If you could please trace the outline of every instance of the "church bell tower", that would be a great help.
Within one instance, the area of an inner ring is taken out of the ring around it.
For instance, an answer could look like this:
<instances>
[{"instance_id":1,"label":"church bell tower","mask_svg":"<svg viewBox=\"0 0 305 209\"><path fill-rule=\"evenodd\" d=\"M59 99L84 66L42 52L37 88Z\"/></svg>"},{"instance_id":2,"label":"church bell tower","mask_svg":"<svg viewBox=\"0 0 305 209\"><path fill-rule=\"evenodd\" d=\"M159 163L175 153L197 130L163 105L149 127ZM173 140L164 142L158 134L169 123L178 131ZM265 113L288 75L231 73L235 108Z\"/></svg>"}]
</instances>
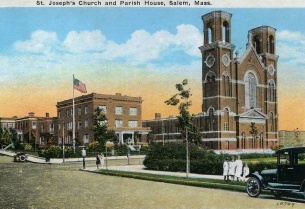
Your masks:
<instances>
[{"instance_id":1,"label":"church bell tower","mask_svg":"<svg viewBox=\"0 0 305 209\"><path fill-rule=\"evenodd\" d=\"M235 93L236 87L232 81L232 80L236 79L236 74L234 68L233 53L235 46L231 42L231 20L232 14L222 11L214 11L202 16L204 35L203 46L199 47L202 54L202 92L203 96L202 107L202 113L206 115L205 125L203 131L207 132L205 137L210 140L208 146L218 150L222 146L219 140L223 137L221 131L223 130L227 131L230 129L234 129L234 118L231 113L236 112Z\"/></svg>"}]
</instances>

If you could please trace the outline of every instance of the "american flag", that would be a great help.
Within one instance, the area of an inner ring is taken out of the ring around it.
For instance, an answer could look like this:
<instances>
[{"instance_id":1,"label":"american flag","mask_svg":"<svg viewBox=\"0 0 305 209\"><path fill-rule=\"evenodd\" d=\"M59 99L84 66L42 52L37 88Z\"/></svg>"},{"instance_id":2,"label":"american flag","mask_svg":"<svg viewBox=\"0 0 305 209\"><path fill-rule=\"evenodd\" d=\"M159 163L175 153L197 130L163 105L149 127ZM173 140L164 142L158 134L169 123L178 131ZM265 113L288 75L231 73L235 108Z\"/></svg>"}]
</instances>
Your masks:
<instances>
[{"instance_id":1,"label":"american flag","mask_svg":"<svg viewBox=\"0 0 305 209\"><path fill-rule=\"evenodd\" d=\"M86 85L79 80L75 78L74 77L73 86L74 84L74 89L75 89L83 93L87 93L86 86Z\"/></svg>"}]
</instances>

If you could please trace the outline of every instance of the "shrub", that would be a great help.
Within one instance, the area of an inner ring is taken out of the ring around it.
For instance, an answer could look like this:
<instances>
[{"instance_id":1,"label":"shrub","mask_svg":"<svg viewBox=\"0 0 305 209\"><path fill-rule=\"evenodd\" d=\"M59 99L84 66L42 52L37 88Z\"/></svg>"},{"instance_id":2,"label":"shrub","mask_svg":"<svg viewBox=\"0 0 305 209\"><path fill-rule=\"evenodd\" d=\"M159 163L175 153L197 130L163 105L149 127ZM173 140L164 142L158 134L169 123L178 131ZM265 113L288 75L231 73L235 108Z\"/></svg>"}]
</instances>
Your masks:
<instances>
[{"instance_id":1,"label":"shrub","mask_svg":"<svg viewBox=\"0 0 305 209\"><path fill-rule=\"evenodd\" d=\"M88 146L90 152L95 152L100 151L100 143L97 141L93 141L89 143Z\"/></svg>"},{"instance_id":2,"label":"shrub","mask_svg":"<svg viewBox=\"0 0 305 209\"><path fill-rule=\"evenodd\" d=\"M250 173L252 173L256 171L260 172L265 169L276 169L277 167L277 163L275 162L267 162L262 160L257 163L248 163L248 166L250 170Z\"/></svg>"},{"instance_id":3,"label":"shrub","mask_svg":"<svg viewBox=\"0 0 305 209\"><path fill-rule=\"evenodd\" d=\"M24 149L26 151L31 151L32 149L32 145L30 144L25 144Z\"/></svg>"},{"instance_id":4,"label":"shrub","mask_svg":"<svg viewBox=\"0 0 305 209\"><path fill-rule=\"evenodd\" d=\"M143 163L148 169L157 170L185 172L186 170L186 149L185 144L168 143L164 145L153 144L149 147L148 152L145 159ZM212 151L208 151L200 149L194 145L190 144L189 146L190 160L190 172L194 173L209 174L222 174L222 168L223 156L219 155Z\"/></svg>"}]
</instances>

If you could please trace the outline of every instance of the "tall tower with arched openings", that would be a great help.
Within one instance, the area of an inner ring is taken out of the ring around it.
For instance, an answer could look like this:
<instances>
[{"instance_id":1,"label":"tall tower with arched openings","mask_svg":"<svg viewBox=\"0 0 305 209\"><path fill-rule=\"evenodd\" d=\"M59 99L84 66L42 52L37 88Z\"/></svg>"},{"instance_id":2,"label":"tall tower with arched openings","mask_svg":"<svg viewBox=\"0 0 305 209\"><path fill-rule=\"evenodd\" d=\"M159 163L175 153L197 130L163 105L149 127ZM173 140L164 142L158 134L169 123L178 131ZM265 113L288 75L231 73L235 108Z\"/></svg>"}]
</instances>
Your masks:
<instances>
[{"instance_id":1,"label":"tall tower with arched openings","mask_svg":"<svg viewBox=\"0 0 305 209\"><path fill-rule=\"evenodd\" d=\"M276 34L276 30L269 26L261 26L253 29L248 32L248 39L247 48L241 56L238 52L234 52L235 47L231 42L231 24L232 14L222 11L214 11L202 16L204 34L203 45L199 48L202 54L202 114L204 118L204 122L201 128L204 143L207 148L217 150L231 150L268 149L273 146L278 144L277 129L278 125L277 114L277 62L278 58L275 47ZM253 134L253 128L257 129L257 133Z\"/></svg>"}]
</instances>

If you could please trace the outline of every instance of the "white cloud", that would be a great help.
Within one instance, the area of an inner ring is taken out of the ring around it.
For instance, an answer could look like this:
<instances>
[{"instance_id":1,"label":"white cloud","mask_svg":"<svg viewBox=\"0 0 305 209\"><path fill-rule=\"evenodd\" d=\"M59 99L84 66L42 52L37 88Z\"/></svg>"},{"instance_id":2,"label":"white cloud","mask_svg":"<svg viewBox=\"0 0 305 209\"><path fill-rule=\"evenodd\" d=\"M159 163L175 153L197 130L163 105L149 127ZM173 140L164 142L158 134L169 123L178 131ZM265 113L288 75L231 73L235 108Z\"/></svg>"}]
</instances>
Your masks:
<instances>
[{"instance_id":1,"label":"white cloud","mask_svg":"<svg viewBox=\"0 0 305 209\"><path fill-rule=\"evenodd\" d=\"M277 53L280 57L280 62L292 63L297 64L305 64L305 59L304 61L305 53L304 49L305 45L305 34L298 32L285 30L277 33L277 46L276 44L277 49Z\"/></svg>"},{"instance_id":2,"label":"white cloud","mask_svg":"<svg viewBox=\"0 0 305 209\"><path fill-rule=\"evenodd\" d=\"M140 30L136 31L132 34L130 39L125 43L121 44L117 44L113 42L109 43L109 44L106 50L103 54L103 57L108 60L118 58L122 58L127 60L133 63L137 63L142 64L146 62L160 58L161 52L173 53L179 51L187 54L191 56L200 56L198 48L201 44L202 36L197 28L191 25L178 25L176 34L171 34L170 32L163 30L151 34L144 30Z\"/></svg>"},{"instance_id":3,"label":"white cloud","mask_svg":"<svg viewBox=\"0 0 305 209\"><path fill-rule=\"evenodd\" d=\"M95 31L82 31L79 33L75 31L73 31L69 32L66 38L63 43L62 48L63 51L66 51L74 53L83 53L95 51L102 51L105 46L106 41L106 37L98 30L93 30Z\"/></svg>"},{"instance_id":4,"label":"white cloud","mask_svg":"<svg viewBox=\"0 0 305 209\"><path fill-rule=\"evenodd\" d=\"M75 60L79 63L101 62L102 60L111 61L122 61L122 60L131 64L148 64L152 61L162 59L161 53L165 53L169 57L178 53L183 53L190 56L201 57L198 48L201 44L202 36L197 28L192 25L177 25L175 34L165 30L161 30L154 33L150 33L144 30L138 30L133 32L128 40L124 43L119 44L111 40L107 40L100 30L86 31L76 32L78 31L70 31L63 41L58 40L56 33L41 30L33 32L29 40L22 41L18 41L14 44L14 48L19 52L28 53L40 53L47 55L47 59L55 61L59 58L63 61L70 61L67 59Z\"/></svg>"},{"instance_id":5,"label":"white cloud","mask_svg":"<svg viewBox=\"0 0 305 209\"><path fill-rule=\"evenodd\" d=\"M14 43L14 47L17 51L24 52L39 53L43 53L45 54L50 52L57 46L59 42L57 38L57 36L55 32L50 32L39 30L34 32L31 35L31 39L26 41L18 41Z\"/></svg>"},{"instance_id":6,"label":"white cloud","mask_svg":"<svg viewBox=\"0 0 305 209\"><path fill-rule=\"evenodd\" d=\"M304 40L305 38L304 34L300 33L302 32L297 32L285 30L283 31L281 31L277 33L277 39L280 40L295 42L293 41L297 40Z\"/></svg>"}]
</instances>

